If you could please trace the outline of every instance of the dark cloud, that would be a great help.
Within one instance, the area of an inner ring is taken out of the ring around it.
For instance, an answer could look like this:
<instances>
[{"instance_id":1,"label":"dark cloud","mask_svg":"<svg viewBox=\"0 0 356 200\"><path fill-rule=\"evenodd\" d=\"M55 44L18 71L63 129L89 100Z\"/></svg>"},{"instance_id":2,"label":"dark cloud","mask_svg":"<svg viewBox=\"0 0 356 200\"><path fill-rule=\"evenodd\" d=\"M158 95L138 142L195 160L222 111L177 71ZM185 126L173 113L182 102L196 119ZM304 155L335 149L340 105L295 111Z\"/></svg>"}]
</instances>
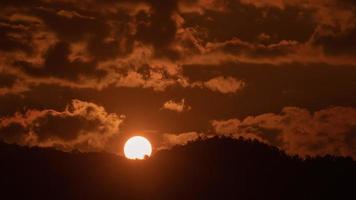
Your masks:
<instances>
[{"instance_id":1,"label":"dark cloud","mask_svg":"<svg viewBox=\"0 0 356 200\"><path fill-rule=\"evenodd\" d=\"M17 143L20 141L21 141L23 135L27 133L27 129L22 124L18 123L10 123L5 126L1 126L0 131L0 138L4 141L8 143Z\"/></svg>"},{"instance_id":2,"label":"dark cloud","mask_svg":"<svg viewBox=\"0 0 356 200\"><path fill-rule=\"evenodd\" d=\"M95 18L87 17L80 17L80 14L74 15L74 13L72 17L68 17L69 11L57 10L59 11L44 8L34 9L34 14L39 17L44 21L48 28L55 32L60 39L65 41L72 42L77 41L84 38L85 36L90 37L103 37L107 34L109 30L105 23L101 21L96 20ZM67 13L67 15L60 14L62 13Z\"/></svg>"},{"instance_id":3,"label":"dark cloud","mask_svg":"<svg viewBox=\"0 0 356 200\"><path fill-rule=\"evenodd\" d=\"M283 1L270 2L260 1L226 1L222 2L212 1L167 1L152 1L84 1L80 3L73 1L50 1L28 2L27 8L15 4L11 7L8 2L4 2L1 27L4 59L8 71L15 65L20 66L20 72L10 72L18 75L25 88L30 88L35 85L52 83L72 87L85 87L99 89L113 85L120 87L136 87L151 88L157 91L163 91L170 86L179 85L185 87L192 83L180 74L180 66L187 64L199 64L206 65L230 62L265 63L280 65L293 62L310 63L327 63L335 65L355 63L352 58L344 59L343 54L351 55L353 51L351 44L354 37L352 26L352 9L351 2L339 3L332 1L328 4L319 2L302 4L297 2L290 3ZM329 18L330 7L336 7L336 15ZM148 73L139 72L145 65L149 68ZM332 34L327 34L330 28L337 30ZM235 19L232 24L229 19ZM41 80L36 77L41 76Z\"/></svg>"},{"instance_id":4,"label":"dark cloud","mask_svg":"<svg viewBox=\"0 0 356 200\"><path fill-rule=\"evenodd\" d=\"M16 76L9 74L5 73L1 73L0 76L0 96L9 94L13 94L18 95L16 94L22 93L29 90L29 88L25 85L20 82Z\"/></svg>"},{"instance_id":5,"label":"dark cloud","mask_svg":"<svg viewBox=\"0 0 356 200\"><path fill-rule=\"evenodd\" d=\"M187 65L183 67L183 72L192 82L204 79L208 80L218 76L228 76L237 77L246 82L245 88L239 92L235 98L216 100L217 104L223 106L213 112L224 114L218 110L230 108L226 113L231 113L236 109L235 115L244 116L251 112L255 114L271 111L276 112L281 109L284 105L292 105L302 107L306 107L311 110L315 111L331 105L337 105L354 106L355 99L352 94L356 89L356 79L354 75L356 72L354 66L332 66L325 64L321 64L305 65L296 63L282 66L278 66L263 64L229 63L218 65ZM195 109L202 110L201 105L197 103L192 105ZM209 98L207 94L203 97Z\"/></svg>"},{"instance_id":6,"label":"dark cloud","mask_svg":"<svg viewBox=\"0 0 356 200\"><path fill-rule=\"evenodd\" d=\"M16 77L11 75L4 74L0 74L0 84L2 88L9 87L10 87L15 84L16 80Z\"/></svg>"},{"instance_id":7,"label":"dark cloud","mask_svg":"<svg viewBox=\"0 0 356 200\"><path fill-rule=\"evenodd\" d=\"M335 55L354 56L356 53L356 48L354 44L356 43L356 27L355 27L350 30L337 34L333 33L327 33L317 32L317 33L313 39L314 44L322 46L326 54L331 55Z\"/></svg>"},{"instance_id":8,"label":"dark cloud","mask_svg":"<svg viewBox=\"0 0 356 200\"><path fill-rule=\"evenodd\" d=\"M72 80L76 80L82 76L95 76L99 78L104 76L105 72L96 69L96 62L83 62L79 60L70 61L69 58L70 52L70 48L68 43L61 42L56 44L48 49L48 50L44 56L45 61L43 67L38 69L39 68L34 67L22 62L18 63L28 73L37 76L43 76L58 77Z\"/></svg>"},{"instance_id":9,"label":"dark cloud","mask_svg":"<svg viewBox=\"0 0 356 200\"><path fill-rule=\"evenodd\" d=\"M56 147L63 150L69 150L76 148L86 151L90 151L105 150L105 146L109 139L115 135L119 134L119 126L122 122L122 117L115 114L110 114L106 112L104 108L95 104L78 100L74 100L62 111L58 111L50 109L40 110L29 110L24 114L17 113L13 116L5 117L1 119L0 124L1 135L0 136L5 141L22 145L49 147Z\"/></svg>"},{"instance_id":10,"label":"dark cloud","mask_svg":"<svg viewBox=\"0 0 356 200\"><path fill-rule=\"evenodd\" d=\"M234 119L243 119L249 116L259 116L265 113L276 113L285 107L305 108L311 113L333 106L356 107L355 52L356 3L350 0L313 1L309 0L275 0L271 1L259 0L169 0L165 1L153 0L80 0L6 1L0 1L0 104L5 106L0 111L0 118L16 120L1 126L3 138L11 142L20 141L24 144L46 146L56 145L71 148L90 143L91 138L79 143L81 135L93 137L107 131L99 128L98 124L108 125L100 117L88 118L86 113L79 114L69 109L62 110L73 98L86 100L76 104L94 108L98 111L103 108L87 102L105 106L110 113L124 113L128 115L126 131L152 130L157 133L188 133L170 139L176 141L186 141L197 136L199 132L208 132L210 119L233 119L226 124L235 123ZM255 125L244 128L252 133L257 130L264 135L252 134L248 135L278 145L284 145L280 137L285 132L280 127L270 128ZM320 143L314 142L304 151L297 149L301 153L340 152L324 149L325 141L321 138ZM352 146L353 134L346 134L347 145ZM161 111L167 109L180 113ZM34 113L40 115L32 119ZM29 124L19 123L19 119ZM55 128L63 125L63 130ZM317 125L321 123L312 118ZM323 131L318 137L323 138ZM332 112L343 112L339 109ZM36 136L33 142L32 133ZM9 132L15 133L8 137Z\"/></svg>"},{"instance_id":11,"label":"dark cloud","mask_svg":"<svg viewBox=\"0 0 356 200\"><path fill-rule=\"evenodd\" d=\"M276 9L262 11L259 9L254 7L242 5L235 1L227 1L228 3L227 10L223 12L207 11L201 16L195 13L191 14L183 15L186 20L186 25L194 27L199 26L208 32L209 41L223 41L230 40L235 37L239 38L244 41L251 42L255 42L258 37L261 33L265 33L271 35L271 40L269 41L275 43L281 40L294 40L302 42L308 40L315 27L315 23L311 20L310 11L304 11L295 7L291 7L284 11ZM235 19L232 21L227 19Z\"/></svg>"},{"instance_id":12,"label":"dark cloud","mask_svg":"<svg viewBox=\"0 0 356 200\"><path fill-rule=\"evenodd\" d=\"M268 113L255 116L249 116L242 120L237 119L223 120L215 120L211 122L217 134L229 135L237 138L241 136L256 139L275 145L289 153L303 155L324 155L329 154L356 157L355 151L356 143L355 137L356 117L356 109L349 107L334 107L325 109L312 113L305 109L293 107L285 107L280 114Z\"/></svg>"},{"instance_id":13,"label":"dark cloud","mask_svg":"<svg viewBox=\"0 0 356 200\"><path fill-rule=\"evenodd\" d=\"M24 43L26 41L19 41L17 36L23 32L25 28L25 27L20 24L10 24L4 21L0 23L0 47L1 51L14 51L20 49L21 49L27 52L31 52L30 47L28 44Z\"/></svg>"}]
</instances>

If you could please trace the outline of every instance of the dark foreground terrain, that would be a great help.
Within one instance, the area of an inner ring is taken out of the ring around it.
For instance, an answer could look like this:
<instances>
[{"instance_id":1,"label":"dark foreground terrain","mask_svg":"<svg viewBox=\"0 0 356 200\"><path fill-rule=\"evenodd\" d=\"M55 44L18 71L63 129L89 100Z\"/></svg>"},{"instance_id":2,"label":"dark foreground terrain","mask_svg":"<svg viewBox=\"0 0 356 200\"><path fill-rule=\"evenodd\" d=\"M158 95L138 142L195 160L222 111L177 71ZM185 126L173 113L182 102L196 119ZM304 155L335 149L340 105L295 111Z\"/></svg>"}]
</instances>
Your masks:
<instances>
[{"instance_id":1,"label":"dark foreground terrain","mask_svg":"<svg viewBox=\"0 0 356 200\"><path fill-rule=\"evenodd\" d=\"M67 153L50 149L28 148L0 143L0 168L1 172L0 185L0 199L47 199L76 199L94 199L98 200L115 199L234 199L294 200L307 199L313 200L336 199L342 200L356 199L356 163L350 158L333 157L329 156L303 160L296 157L290 157L273 147L253 141L235 140L224 138L213 138L192 143L185 146L179 146L167 151L160 151L149 159L144 161L131 161L114 155L103 153L81 153L77 152Z\"/></svg>"}]
</instances>

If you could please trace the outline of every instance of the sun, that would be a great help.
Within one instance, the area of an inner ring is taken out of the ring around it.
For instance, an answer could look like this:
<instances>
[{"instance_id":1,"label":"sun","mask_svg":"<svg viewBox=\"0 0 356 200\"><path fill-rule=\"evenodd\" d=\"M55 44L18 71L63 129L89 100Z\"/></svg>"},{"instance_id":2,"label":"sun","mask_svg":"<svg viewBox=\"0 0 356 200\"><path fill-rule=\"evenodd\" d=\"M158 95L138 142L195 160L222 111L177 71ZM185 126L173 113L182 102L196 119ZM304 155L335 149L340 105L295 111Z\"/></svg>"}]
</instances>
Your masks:
<instances>
[{"instance_id":1,"label":"sun","mask_svg":"<svg viewBox=\"0 0 356 200\"><path fill-rule=\"evenodd\" d=\"M139 136L134 136L127 140L124 146L124 153L126 157L126 158L131 159L141 159L141 160L145 158L145 156L150 156L152 152L152 147L150 142L145 137Z\"/></svg>"}]
</instances>

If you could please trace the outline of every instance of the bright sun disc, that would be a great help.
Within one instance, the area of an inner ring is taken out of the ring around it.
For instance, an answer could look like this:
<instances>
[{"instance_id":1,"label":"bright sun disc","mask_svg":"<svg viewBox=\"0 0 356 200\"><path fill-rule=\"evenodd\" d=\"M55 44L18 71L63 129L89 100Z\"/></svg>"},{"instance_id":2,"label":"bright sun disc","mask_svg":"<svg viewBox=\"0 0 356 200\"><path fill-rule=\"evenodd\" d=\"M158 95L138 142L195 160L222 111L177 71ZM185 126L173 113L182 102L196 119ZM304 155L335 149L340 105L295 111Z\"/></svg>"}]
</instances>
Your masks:
<instances>
[{"instance_id":1,"label":"bright sun disc","mask_svg":"<svg viewBox=\"0 0 356 200\"><path fill-rule=\"evenodd\" d=\"M128 140L127 141L124 146L124 152L125 156L129 159L144 159L146 155L147 156L150 156L152 152L152 147L150 142L145 138L141 136L135 136L133 137L132 137Z\"/></svg>"}]
</instances>

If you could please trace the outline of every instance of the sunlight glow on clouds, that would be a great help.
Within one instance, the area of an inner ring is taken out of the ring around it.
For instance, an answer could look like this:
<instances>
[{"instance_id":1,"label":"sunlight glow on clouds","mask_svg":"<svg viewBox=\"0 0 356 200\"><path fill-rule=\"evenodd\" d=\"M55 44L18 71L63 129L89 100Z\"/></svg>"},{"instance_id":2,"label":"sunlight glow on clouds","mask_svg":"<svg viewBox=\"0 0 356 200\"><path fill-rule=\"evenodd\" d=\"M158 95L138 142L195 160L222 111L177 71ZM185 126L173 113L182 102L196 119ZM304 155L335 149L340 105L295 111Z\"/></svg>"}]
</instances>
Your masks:
<instances>
[{"instance_id":1,"label":"sunlight glow on clouds","mask_svg":"<svg viewBox=\"0 0 356 200\"><path fill-rule=\"evenodd\" d=\"M327 153L355 156L355 130L356 75L356 2L348 0L194 0L149 1L107 0L52 0L30 1L11 0L0 2L0 115L0 138L7 142L31 146L54 147L64 150L77 149L85 151L113 150L120 143L120 139L134 131L153 130L154 142L162 141L162 146L170 147L175 144L184 144L199 137L215 135L244 136L273 144L291 153L322 155ZM123 117L128 116L122 129Z\"/></svg>"}]
</instances>

